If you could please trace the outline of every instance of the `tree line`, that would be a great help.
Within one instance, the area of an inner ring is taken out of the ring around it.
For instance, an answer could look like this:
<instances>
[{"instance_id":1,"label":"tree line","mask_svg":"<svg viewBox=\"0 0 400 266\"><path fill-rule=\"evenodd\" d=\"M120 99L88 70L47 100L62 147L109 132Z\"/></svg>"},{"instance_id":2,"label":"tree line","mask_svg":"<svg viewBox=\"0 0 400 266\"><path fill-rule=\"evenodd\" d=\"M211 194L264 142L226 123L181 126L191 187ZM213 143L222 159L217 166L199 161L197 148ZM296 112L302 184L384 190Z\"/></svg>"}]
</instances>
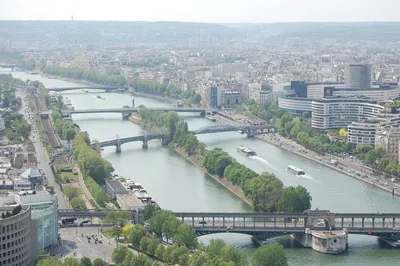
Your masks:
<instances>
[{"instance_id":1,"label":"tree line","mask_svg":"<svg viewBox=\"0 0 400 266\"><path fill-rule=\"evenodd\" d=\"M90 145L90 140L89 135L85 132L81 132L76 135L74 139L74 157L80 168L84 177L85 184L95 200L100 206L104 207L106 202L110 201L110 197L100 186L105 184L105 179L109 177L114 170L114 169L111 163L101 157L99 153L92 149Z\"/></svg>"},{"instance_id":2,"label":"tree line","mask_svg":"<svg viewBox=\"0 0 400 266\"><path fill-rule=\"evenodd\" d=\"M76 258L65 258L63 261L53 256L51 256L46 258L40 259L36 265L39 266L108 266L108 263L103 260L99 258L94 259L96 260L91 261L91 259L87 257L82 257L80 260Z\"/></svg>"},{"instance_id":3,"label":"tree line","mask_svg":"<svg viewBox=\"0 0 400 266\"><path fill-rule=\"evenodd\" d=\"M209 173L216 174L221 178L225 177L228 180L234 185L240 186L243 190L245 194L253 203L254 210L260 212L301 212L311 208L311 202L312 198L306 188L302 186L292 187L283 187L283 184L274 174L265 172L261 174L258 174L237 161L226 152L220 149L215 149L211 150L206 150L203 162L203 164Z\"/></svg>"},{"instance_id":4,"label":"tree line","mask_svg":"<svg viewBox=\"0 0 400 266\"><path fill-rule=\"evenodd\" d=\"M280 118L276 120L275 126L278 131L280 135L291 138L306 148L322 153L328 152L329 153L337 153L348 152L350 148L346 142L330 140L328 136L324 133L319 132L299 120L288 114L285 114Z\"/></svg>"},{"instance_id":5,"label":"tree line","mask_svg":"<svg viewBox=\"0 0 400 266\"><path fill-rule=\"evenodd\" d=\"M75 139L74 138L76 134L76 129L73 122L71 121L66 121L62 118L62 114L61 109L57 106L55 107L54 107L51 113L52 120L54 124L54 126L58 135L61 139L69 141L73 139Z\"/></svg>"}]
</instances>

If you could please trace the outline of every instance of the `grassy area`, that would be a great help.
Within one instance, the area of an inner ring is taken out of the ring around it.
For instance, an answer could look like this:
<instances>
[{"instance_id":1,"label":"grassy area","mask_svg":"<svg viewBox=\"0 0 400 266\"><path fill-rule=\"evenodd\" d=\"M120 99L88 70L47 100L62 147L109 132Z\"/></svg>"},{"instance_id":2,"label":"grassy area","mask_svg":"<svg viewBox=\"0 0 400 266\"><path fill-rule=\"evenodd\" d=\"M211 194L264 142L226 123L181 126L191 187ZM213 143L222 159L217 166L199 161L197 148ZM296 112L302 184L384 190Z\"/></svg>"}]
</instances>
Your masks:
<instances>
[{"instance_id":1,"label":"grassy area","mask_svg":"<svg viewBox=\"0 0 400 266\"><path fill-rule=\"evenodd\" d=\"M57 177L62 184L74 182L78 182L78 174L71 164L56 164L55 167L56 172L58 177Z\"/></svg>"}]
</instances>

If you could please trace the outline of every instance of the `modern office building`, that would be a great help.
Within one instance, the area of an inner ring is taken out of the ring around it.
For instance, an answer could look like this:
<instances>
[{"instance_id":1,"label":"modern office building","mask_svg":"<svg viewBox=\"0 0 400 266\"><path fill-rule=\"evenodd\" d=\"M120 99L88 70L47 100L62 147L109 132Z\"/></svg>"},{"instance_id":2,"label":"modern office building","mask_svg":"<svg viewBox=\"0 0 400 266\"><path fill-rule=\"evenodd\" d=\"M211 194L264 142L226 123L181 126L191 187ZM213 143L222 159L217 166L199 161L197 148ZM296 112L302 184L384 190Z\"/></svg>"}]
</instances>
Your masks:
<instances>
[{"instance_id":1,"label":"modern office building","mask_svg":"<svg viewBox=\"0 0 400 266\"><path fill-rule=\"evenodd\" d=\"M206 94L204 98L204 103L207 107L216 108L220 107L221 105L222 94L224 90L224 86L220 84L214 84L206 89Z\"/></svg>"},{"instance_id":2,"label":"modern office building","mask_svg":"<svg viewBox=\"0 0 400 266\"><path fill-rule=\"evenodd\" d=\"M328 99L313 100L311 106L312 119L311 120L311 126L316 129L322 130L346 128L353 122L361 121L367 118L374 117L385 109L374 101L344 98L332 98Z\"/></svg>"},{"instance_id":3,"label":"modern office building","mask_svg":"<svg viewBox=\"0 0 400 266\"><path fill-rule=\"evenodd\" d=\"M345 87L351 89L367 89L372 87L372 69L371 65L367 64L352 63L352 64L347 65L345 69Z\"/></svg>"},{"instance_id":4,"label":"modern office building","mask_svg":"<svg viewBox=\"0 0 400 266\"><path fill-rule=\"evenodd\" d=\"M14 201L18 204L25 206L29 206L31 209L31 218L36 221L37 229L37 245L38 249L43 249L50 246L56 245L58 241L58 212L57 198L56 194L51 194L45 190L43 191L30 191L16 192L14 196Z\"/></svg>"},{"instance_id":5,"label":"modern office building","mask_svg":"<svg viewBox=\"0 0 400 266\"><path fill-rule=\"evenodd\" d=\"M278 98L278 106L283 109L287 110L290 114L295 115L301 115L305 112L311 112L311 107L312 99L304 98L282 96Z\"/></svg>"},{"instance_id":6,"label":"modern office building","mask_svg":"<svg viewBox=\"0 0 400 266\"><path fill-rule=\"evenodd\" d=\"M3 218L0 215L0 266L34 266L37 259L37 253L38 253L36 232L37 228L35 222L31 220L31 208L24 206L18 213L7 218ZM0 207L0 213L2 214L7 212L11 213L16 206L12 207Z\"/></svg>"}]
</instances>

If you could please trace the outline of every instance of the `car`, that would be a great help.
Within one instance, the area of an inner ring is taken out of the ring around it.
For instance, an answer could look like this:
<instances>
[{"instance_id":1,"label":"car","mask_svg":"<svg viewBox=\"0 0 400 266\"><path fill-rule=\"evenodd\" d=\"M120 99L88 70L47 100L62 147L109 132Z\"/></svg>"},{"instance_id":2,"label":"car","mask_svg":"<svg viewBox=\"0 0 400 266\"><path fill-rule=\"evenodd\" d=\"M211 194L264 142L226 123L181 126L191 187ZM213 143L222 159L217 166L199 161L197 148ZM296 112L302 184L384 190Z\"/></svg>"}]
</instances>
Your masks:
<instances>
[{"instance_id":1,"label":"car","mask_svg":"<svg viewBox=\"0 0 400 266\"><path fill-rule=\"evenodd\" d=\"M204 225L208 223L204 221L200 221L199 224L200 224Z\"/></svg>"},{"instance_id":2,"label":"car","mask_svg":"<svg viewBox=\"0 0 400 266\"><path fill-rule=\"evenodd\" d=\"M364 231L366 229L362 227L361 227L357 229L360 231Z\"/></svg>"}]
</instances>

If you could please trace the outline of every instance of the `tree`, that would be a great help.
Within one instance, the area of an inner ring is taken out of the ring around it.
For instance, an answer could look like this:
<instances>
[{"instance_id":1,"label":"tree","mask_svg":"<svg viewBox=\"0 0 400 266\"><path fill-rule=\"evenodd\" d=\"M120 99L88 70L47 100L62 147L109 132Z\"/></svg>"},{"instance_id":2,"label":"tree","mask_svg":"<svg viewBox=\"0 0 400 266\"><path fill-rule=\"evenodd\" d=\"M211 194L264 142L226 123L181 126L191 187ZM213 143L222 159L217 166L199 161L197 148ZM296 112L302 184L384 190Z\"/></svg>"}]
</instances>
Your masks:
<instances>
[{"instance_id":1,"label":"tree","mask_svg":"<svg viewBox=\"0 0 400 266\"><path fill-rule=\"evenodd\" d=\"M162 227L162 231L167 240L167 244L168 243L168 239L171 239L177 232L178 228L180 225L180 221L178 221L174 216L174 218L166 220L163 224Z\"/></svg>"},{"instance_id":2,"label":"tree","mask_svg":"<svg viewBox=\"0 0 400 266\"><path fill-rule=\"evenodd\" d=\"M80 261L78 259L74 258L66 258L64 261L63 266L81 266Z\"/></svg>"},{"instance_id":3,"label":"tree","mask_svg":"<svg viewBox=\"0 0 400 266\"><path fill-rule=\"evenodd\" d=\"M286 266L288 265L286 255L283 246L277 243L272 243L274 244L270 244L264 245L260 247L254 252L252 260L252 265L255 266Z\"/></svg>"},{"instance_id":4,"label":"tree","mask_svg":"<svg viewBox=\"0 0 400 266\"><path fill-rule=\"evenodd\" d=\"M73 198L70 202L71 205L73 209L78 210L84 210L86 209L86 205L84 200L81 198Z\"/></svg>"},{"instance_id":5,"label":"tree","mask_svg":"<svg viewBox=\"0 0 400 266\"><path fill-rule=\"evenodd\" d=\"M97 258L93 261L92 265L95 266L108 266L108 264L103 260L99 258Z\"/></svg>"},{"instance_id":6,"label":"tree","mask_svg":"<svg viewBox=\"0 0 400 266\"><path fill-rule=\"evenodd\" d=\"M348 133L346 129L344 128L343 128L339 130L339 135L343 137L347 137L348 135Z\"/></svg>"},{"instance_id":7,"label":"tree","mask_svg":"<svg viewBox=\"0 0 400 266\"><path fill-rule=\"evenodd\" d=\"M146 230L142 225L138 224L139 225L135 225L134 229L133 227L130 233L130 237L129 238L132 245L137 248L138 247L140 246L141 239L148 234Z\"/></svg>"},{"instance_id":8,"label":"tree","mask_svg":"<svg viewBox=\"0 0 400 266\"><path fill-rule=\"evenodd\" d=\"M122 228L122 235L126 237L128 237L131 231L135 226L134 224L129 224L127 225Z\"/></svg>"},{"instance_id":9,"label":"tree","mask_svg":"<svg viewBox=\"0 0 400 266\"><path fill-rule=\"evenodd\" d=\"M81 192L82 192L80 188L76 187L69 185L71 186L67 186L64 190L64 193L69 199L70 200L79 196L80 194L81 196Z\"/></svg>"},{"instance_id":10,"label":"tree","mask_svg":"<svg viewBox=\"0 0 400 266\"><path fill-rule=\"evenodd\" d=\"M154 253L154 256L160 260L164 260L164 255L165 247L164 245L160 243L157 247Z\"/></svg>"},{"instance_id":11,"label":"tree","mask_svg":"<svg viewBox=\"0 0 400 266\"><path fill-rule=\"evenodd\" d=\"M226 246L226 244L224 240L220 239L212 239L206 248L206 251L210 258L218 257L221 256L223 250Z\"/></svg>"},{"instance_id":12,"label":"tree","mask_svg":"<svg viewBox=\"0 0 400 266\"><path fill-rule=\"evenodd\" d=\"M49 258L41 259L40 259L36 265L39 266L63 266L63 263L60 261L55 257L47 257Z\"/></svg>"},{"instance_id":13,"label":"tree","mask_svg":"<svg viewBox=\"0 0 400 266\"><path fill-rule=\"evenodd\" d=\"M130 215L128 211L124 210L120 210L118 211L110 211L108 212L106 217L104 220L105 222L113 224L114 226L118 226L122 227L129 221L130 217Z\"/></svg>"},{"instance_id":14,"label":"tree","mask_svg":"<svg viewBox=\"0 0 400 266\"><path fill-rule=\"evenodd\" d=\"M111 259L112 259L113 262L117 264L117 265L122 263L124 260L128 252L130 252L130 250L125 246L119 246L113 250Z\"/></svg>"},{"instance_id":15,"label":"tree","mask_svg":"<svg viewBox=\"0 0 400 266\"><path fill-rule=\"evenodd\" d=\"M277 202L277 207L278 211L283 212L302 212L311 208L311 202L312 198L307 190L307 189L302 186L293 187L291 186L283 189L283 192L281 197L278 203Z\"/></svg>"},{"instance_id":16,"label":"tree","mask_svg":"<svg viewBox=\"0 0 400 266\"><path fill-rule=\"evenodd\" d=\"M216 159L214 168L216 173L221 177L222 177L227 166L233 164L233 160L231 156L229 155L221 155L223 156L219 156L217 160Z\"/></svg>"},{"instance_id":17,"label":"tree","mask_svg":"<svg viewBox=\"0 0 400 266\"><path fill-rule=\"evenodd\" d=\"M174 243L179 244L183 244L188 248L195 248L197 244L197 236L195 232L191 226L187 224L181 224L178 228L177 233L173 236L172 240L173 238Z\"/></svg>"},{"instance_id":18,"label":"tree","mask_svg":"<svg viewBox=\"0 0 400 266\"><path fill-rule=\"evenodd\" d=\"M80 261L82 265L83 266L92 266L92 262L91 262L90 258L86 257L82 257Z\"/></svg>"},{"instance_id":19,"label":"tree","mask_svg":"<svg viewBox=\"0 0 400 266\"><path fill-rule=\"evenodd\" d=\"M146 204L148 205L145 205L142 211L143 217L145 221L147 221L151 218L153 214L156 210L156 209L155 205L151 204Z\"/></svg>"}]
</instances>

